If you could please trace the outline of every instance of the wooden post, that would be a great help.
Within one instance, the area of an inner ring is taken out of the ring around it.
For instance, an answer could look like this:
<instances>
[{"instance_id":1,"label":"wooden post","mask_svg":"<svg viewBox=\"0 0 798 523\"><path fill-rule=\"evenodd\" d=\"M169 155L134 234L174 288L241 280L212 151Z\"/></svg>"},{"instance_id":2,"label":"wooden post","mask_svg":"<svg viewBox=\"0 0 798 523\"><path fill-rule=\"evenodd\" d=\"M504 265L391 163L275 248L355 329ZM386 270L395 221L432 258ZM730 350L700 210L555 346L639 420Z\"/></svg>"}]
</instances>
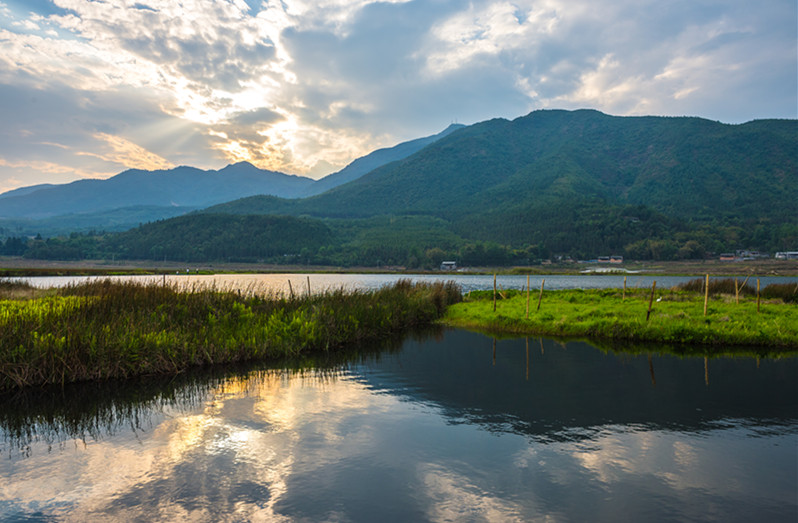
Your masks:
<instances>
[{"instance_id":1,"label":"wooden post","mask_svg":"<svg viewBox=\"0 0 798 523\"><path fill-rule=\"evenodd\" d=\"M739 278L735 277L735 290L736 304L739 305L739 292L738 279Z\"/></svg>"},{"instance_id":2,"label":"wooden post","mask_svg":"<svg viewBox=\"0 0 798 523\"><path fill-rule=\"evenodd\" d=\"M704 369L705 385L707 386L709 385L708 372L708 359L705 355L704 360Z\"/></svg>"},{"instance_id":3,"label":"wooden post","mask_svg":"<svg viewBox=\"0 0 798 523\"><path fill-rule=\"evenodd\" d=\"M761 312L760 311L760 278L757 278L757 313Z\"/></svg>"},{"instance_id":4,"label":"wooden post","mask_svg":"<svg viewBox=\"0 0 798 523\"><path fill-rule=\"evenodd\" d=\"M625 297L627 286L627 277L625 274L624 279L623 292L622 297L622 301L625 301Z\"/></svg>"},{"instance_id":5,"label":"wooden post","mask_svg":"<svg viewBox=\"0 0 798 523\"><path fill-rule=\"evenodd\" d=\"M707 273L706 277L705 290L704 312L704 316L707 316L708 297L709 293L709 276Z\"/></svg>"},{"instance_id":6,"label":"wooden post","mask_svg":"<svg viewBox=\"0 0 798 523\"><path fill-rule=\"evenodd\" d=\"M290 280L288 280L288 283L290 295L291 300L295 299L294 298L294 295L292 285Z\"/></svg>"},{"instance_id":7,"label":"wooden post","mask_svg":"<svg viewBox=\"0 0 798 523\"><path fill-rule=\"evenodd\" d=\"M527 275L527 290L526 311L526 319L529 319L530 293L530 277L531 276Z\"/></svg>"},{"instance_id":8,"label":"wooden post","mask_svg":"<svg viewBox=\"0 0 798 523\"><path fill-rule=\"evenodd\" d=\"M493 280L493 311L496 312L497 294L497 277L496 273L494 273Z\"/></svg>"},{"instance_id":9,"label":"wooden post","mask_svg":"<svg viewBox=\"0 0 798 523\"><path fill-rule=\"evenodd\" d=\"M307 289L308 297L310 297L311 293L311 288L309 274L307 277Z\"/></svg>"},{"instance_id":10,"label":"wooden post","mask_svg":"<svg viewBox=\"0 0 798 523\"><path fill-rule=\"evenodd\" d=\"M652 308L655 291L656 285L656 281L653 281L651 294L647 313L646 317L646 321L650 320L649 319Z\"/></svg>"},{"instance_id":11,"label":"wooden post","mask_svg":"<svg viewBox=\"0 0 798 523\"><path fill-rule=\"evenodd\" d=\"M545 282L545 279L543 279L541 283L539 298L537 306L537 311L541 310L540 309L542 299L542 295Z\"/></svg>"}]
</instances>

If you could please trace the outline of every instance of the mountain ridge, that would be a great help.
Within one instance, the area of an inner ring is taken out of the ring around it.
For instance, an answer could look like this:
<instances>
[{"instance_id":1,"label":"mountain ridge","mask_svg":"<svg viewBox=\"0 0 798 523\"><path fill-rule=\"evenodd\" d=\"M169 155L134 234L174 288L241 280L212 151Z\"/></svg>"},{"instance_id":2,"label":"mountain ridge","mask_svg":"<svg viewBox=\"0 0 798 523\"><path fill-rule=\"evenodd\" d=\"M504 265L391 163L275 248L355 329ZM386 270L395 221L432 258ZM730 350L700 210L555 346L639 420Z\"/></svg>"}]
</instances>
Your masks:
<instances>
[{"instance_id":1,"label":"mountain ridge","mask_svg":"<svg viewBox=\"0 0 798 523\"><path fill-rule=\"evenodd\" d=\"M10 221L14 228L35 228L37 223L42 227L61 233L64 225L52 227L59 217L63 217L66 224L73 223L77 230L102 229L117 230L126 226L133 227L142 222L174 217L176 208L183 209L183 213L252 195L275 196L288 199L318 194L344 183L352 181L373 169L408 156L439 139L465 126L453 124L438 134L403 142L391 147L379 149L353 161L341 170L317 180L305 177L261 169L246 161L231 164L217 170L204 170L189 166L179 166L172 169L151 171L136 169L128 169L108 179L85 179L63 184L44 184L16 189L0 194L0 220ZM137 208L139 220L125 224L115 220L107 221L102 217L125 215L126 209Z\"/></svg>"},{"instance_id":2,"label":"mountain ridge","mask_svg":"<svg viewBox=\"0 0 798 523\"><path fill-rule=\"evenodd\" d=\"M479 212L484 191L498 191L504 185L507 199L522 206L534 195L583 198L578 186L597 197L623 205L651 205L654 209L687 219L742 206L760 216L787 215L797 208L785 195L796 194L796 159L793 145L798 142L798 122L760 120L753 123L730 125L694 117L614 117L592 110L566 111L536 111L513 120L495 119L475 124L439 140L411 156L373 170L351 184L339 186L311 199L283 202L264 200L263 213L281 212L307 214L322 217L364 217L387 213L422 213L453 218L466 213ZM209 212L235 212L235 201L210 208ZM246 206L254 212L253 200L249 199Z\"/></svg>"},{"instance_id":3,"label":"mountain ridge","mask_svg":"<svg viewBox=\"0 0 798 523\"><path fill-rule=\"evenodd\" d=\"M746 249L765 251L795 250L798 241L798 120L760 120L739 124L725 124L695 117L618 117L591 110L544 110L510 120L498 118L460 128L406 157L381 165L356 179L311 197L288 199L271 196L251 196L202 209L177 221L163 220L118 234L53 241L35 240L26 255L37 257L79 256L134 257L180 260L209 260L215 254L187 239L204 235L208 226L223 232L233 226L245 231L248 223L273 229L237 237L226 233L213 249L229 260L348 266L352 265L434 267L444 259L475 266L520 264L557 255L586 260L599 255L622 254L630 259L700 259L707 254ZM297 233L280 253L254 253L246 238L280 236L271 223L282 223L287 227L329 231L318 243L307 243ZM250 215L283 215L294 220L250 220Z\"/></svg>"}]
</instances>

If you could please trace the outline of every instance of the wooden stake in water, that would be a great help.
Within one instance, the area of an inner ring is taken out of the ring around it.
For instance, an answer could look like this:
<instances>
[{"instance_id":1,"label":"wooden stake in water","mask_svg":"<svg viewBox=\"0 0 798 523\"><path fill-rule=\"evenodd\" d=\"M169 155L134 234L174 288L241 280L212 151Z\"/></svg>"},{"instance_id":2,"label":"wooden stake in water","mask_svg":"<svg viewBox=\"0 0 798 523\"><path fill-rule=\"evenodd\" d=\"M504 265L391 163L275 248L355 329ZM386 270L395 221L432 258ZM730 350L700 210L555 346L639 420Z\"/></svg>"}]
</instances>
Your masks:
<instances>
[{"instance_id":1,"label":"wooden stake in water","mask_svg":"<svg viewBox=\"0 0 798 523\"><path fill-rule=\"evenodd\" d=\"M704 312L704 316L707 316L708 297L709 293L709 276L707 273L706 278L705 291Z\"/></svg>"},{"instance_id":2,"label":"wooden stake in water","mask_svg":"<svg viewBox=\"0 0 798 523\"><path fill-rule=\"evenodd\" d=\"M294 295L292 285L290 280L288 280L289 291L291 300L295 299L294 298Z\"/></svg>"},{"instance_id":3,"label":"wooden stake in water","mask_svg":"<svg viewBox=\"0 0 798 523\"><path fill-rule=\"evenodd\" d=\"M761 312L760 311L760 278L757 278L757 313Z\"/></svg>"},{"instance_id":4,"label":"wooden stake in water","mask_svg":"<svg viewBox=\"0 0 798 523\"><path fill-rule=\"evenodd\" d=\"M543 290L545 282L545 279L543 279L541 283L539 298L536 311L539 311L540 309L542 298Z\"/></svg>"},{"instance_id":5,"label":"wooden stake in water","mask_svg":"<svg viewBox=\"0 0 798 523\"><path fill-rule=\"evenodd\" d=\"M527 290L526 311L526 319L529 319L530 293L530 277L531 276L527 275Z\"/></svg>"},{"instance_id":6,"label":"wooden stake in water","mask_svg":"<svg viewBox=\"0 0 798 523\"><path fill-rule=\"evenodd\" d=\"M309 297L311 295L311 291L310 280L309 276L307 276L307 292Z\"/></svg>"},{"instance_id":7,"label":"wooden stake in water","mask_svg":"<svg viewBox=\"0 0 798 523\"><path fill-rule=\"evenodd\" d=\"M646 317L646 321L650 320L649 319L652 308L655 291L656 285L656 281L653 281L651 294L647 313Z\"/></svg>"}]
</instances>

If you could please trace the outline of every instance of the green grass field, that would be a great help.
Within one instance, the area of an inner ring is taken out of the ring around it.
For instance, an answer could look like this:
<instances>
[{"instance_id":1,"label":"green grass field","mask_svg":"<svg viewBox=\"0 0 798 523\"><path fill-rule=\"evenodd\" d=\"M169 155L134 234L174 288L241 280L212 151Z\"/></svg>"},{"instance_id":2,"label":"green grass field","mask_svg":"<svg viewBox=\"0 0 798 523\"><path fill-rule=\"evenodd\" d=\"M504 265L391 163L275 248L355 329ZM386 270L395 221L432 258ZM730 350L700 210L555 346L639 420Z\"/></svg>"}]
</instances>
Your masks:
<instances>
[{"instance_id":1,"label":"green grass field","mask_svg":"<svg viewBox=\"0 0 798 523\"><path fill-rule=\"evenodd\" d=\"M626 290L625 298L622 289L580 290L544 291L538 311L539 292L534 290L529 294L529 312L527 318L527 292L505 291L498 297L495 313L491 291L473 292L466 296L463 302L449 307L443 321L448 325L499 333L522 335L541 335L602 340L621 340L633 342L660 342L682 344L758 346L798 349L798 306L778 298L761 299L758 313L756 297L749 292L741 296L738 304L735 294L714 293L709 300L705 317L703 293L685 290L665 289L656 291L649 316L648 312L651 289Z\"/></svg>"}]
</instances>

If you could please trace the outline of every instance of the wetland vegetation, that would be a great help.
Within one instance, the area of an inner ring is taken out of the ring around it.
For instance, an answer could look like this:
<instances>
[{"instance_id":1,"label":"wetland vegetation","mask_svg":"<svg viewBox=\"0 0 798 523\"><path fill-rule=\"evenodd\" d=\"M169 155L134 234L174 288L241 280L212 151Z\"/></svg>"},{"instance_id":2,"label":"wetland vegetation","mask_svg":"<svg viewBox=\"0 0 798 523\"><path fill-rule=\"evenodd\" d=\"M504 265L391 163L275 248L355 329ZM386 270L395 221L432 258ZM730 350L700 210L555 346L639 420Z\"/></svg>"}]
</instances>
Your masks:
<instances>
[{"instance_id":1,"label":"wetland vegetation","mask_svg":"<svg viewBox=\"0 0 798 523\"><path fill-rule=\"evenodd\" d=\"M756 346L798 349L798 284L773 284L762 289L758 299L754 288L738 283L739 293L735 293L735 281L731 279L712 281L706 294L700 279L671 289L587 289L525 292L517 290L500 291L495 294L491 291L475 291L467 294L463 302L449 308L444 320L448 325L516 335L541 335L632 342L656 342L677 344Z\"/></svg>"},{"instance_id":2,"label":"wetland vegetation","mask_svg":"<svg viewBox=\"0 0 798 523\"><path fill-rule=\"evenodd\" d=\"M490 291L473 291L464 295L454 282L414 283L405 279L376 290L332 290L311 294L304 288L282 293L254 288L239 290L209 286L127 281L91 280L61 288L39 289L24 283L0 279L0 391L26 386L160 374L177 374L196 366L301 356L317 353L333 352L436 323L485 331L499 335L529 335L590 339L604 344L655 343L678 347L693 347L711 354L717 351L751 350L792 351L798 349L798 284L768 284L758 294L754 287L732 279L712 280L706 293L704 279L690 281L677 287L648 289L512 290Z\"/></svg>"},{"instance_id":3,"label":"wetland vegetation","mask_svg":"<svg viewBox=\"0 0 798 523\"><path fill-rule=\"evenodd\" d=\"M325 351L380 338L432 323L442 316L448 305L461 299L460 289L452 283L413 283L406 279L375 291L331 290L315 294L277 294L250 289L245 292L207 287L179 288L175 285L97 280L59 289L37 290L23 284L5 281L0 286L0 389L29 385L127 377L139 375L178 373L193 366L283 357L316 350Z\"/></svg>"}]
</instances>

